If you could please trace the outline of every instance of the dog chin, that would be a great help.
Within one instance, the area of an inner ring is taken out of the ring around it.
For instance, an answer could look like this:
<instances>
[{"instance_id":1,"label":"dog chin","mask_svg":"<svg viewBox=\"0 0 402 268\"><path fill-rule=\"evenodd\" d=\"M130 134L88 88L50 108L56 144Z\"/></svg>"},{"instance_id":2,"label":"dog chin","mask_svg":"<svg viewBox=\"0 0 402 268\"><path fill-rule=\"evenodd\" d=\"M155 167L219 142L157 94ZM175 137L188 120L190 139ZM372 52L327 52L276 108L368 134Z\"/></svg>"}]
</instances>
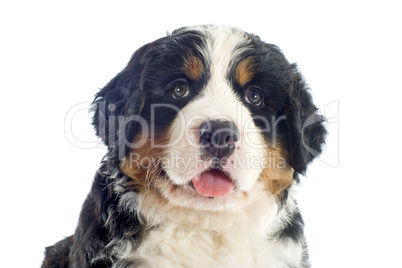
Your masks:
<instances>
[{"instance_id":1,"label":"dog chin","mask_svg":"<svg viewBox=\"0 0 402 268\"><path fill-rule=\"evenodd\" d=\"M251 199L252 194L248 192L244 192L237 190L235 190L226 196L224 197L208 197L200 195L194 188L190 185L177 186L172 184L169 188L165 187L162 190L162 195L167 198L171 205L183 207L197 210L210 211L215 211L232 210L239 209L245 206Z\"/></svg>"}]
</instances>

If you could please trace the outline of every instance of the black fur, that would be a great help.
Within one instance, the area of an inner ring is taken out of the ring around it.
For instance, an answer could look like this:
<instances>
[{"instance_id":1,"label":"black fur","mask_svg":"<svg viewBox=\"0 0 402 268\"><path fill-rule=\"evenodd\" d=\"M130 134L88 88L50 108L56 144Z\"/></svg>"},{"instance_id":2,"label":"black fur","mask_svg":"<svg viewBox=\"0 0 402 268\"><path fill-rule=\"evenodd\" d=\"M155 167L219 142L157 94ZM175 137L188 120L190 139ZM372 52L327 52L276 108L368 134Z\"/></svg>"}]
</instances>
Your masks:
<instances>
[{"instance_id":1,"label":"black fur","mask_svg":"<svg viewBox=\"0 0 402 268\"><path fill-rule=\"evenodd\" d=\"M69 267L69 259L70 249L73 242L73 236L70 236L58 242L54 245L46 248L46 258L43 263L42 267L53 268L65 268Z\"/></svg>"},{"instance_id":2,"label":"black fur","mask_svg":"<svg viewBox=\"0 0 402 268\"><path fill-rule=\"evenodd\" d=\"M327 132L323 124L325 120L325 118L317 113L317 107L313 104L311 95L308 90L309 90L295 64L293 68L292 80L288 90L290 104L287 113L287 119L289 130L290 152L290 161L291 165L297 173L305 174L308 164L316 157L321 154Z\"/></svg>"}]
</instances>

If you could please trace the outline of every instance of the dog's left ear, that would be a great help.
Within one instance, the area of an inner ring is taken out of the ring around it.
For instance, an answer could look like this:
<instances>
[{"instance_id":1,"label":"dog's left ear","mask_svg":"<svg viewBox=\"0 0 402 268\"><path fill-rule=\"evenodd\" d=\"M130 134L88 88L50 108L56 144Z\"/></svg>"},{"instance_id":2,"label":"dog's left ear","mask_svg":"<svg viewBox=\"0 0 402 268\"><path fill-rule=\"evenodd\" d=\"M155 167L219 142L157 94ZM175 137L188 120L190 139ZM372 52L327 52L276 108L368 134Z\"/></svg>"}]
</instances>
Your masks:
<instances>
[{"instance_id":1,"label":"dog's left ear","mask_svg":"<svg viewBox=\"0 0 402 268\"><path fill-rule=\"evenodd\" d=\"M287 121L289 134L290 152L290 163L295 172L304 175L308 165L313 159L321 154L327 132L323 124L325 122L325 118L321 115L319 115L317 107L313 104L311 95L308 91L308 87L305 83L296 65L292 65L292 77L291 82L288 88L289 100L289 106L287 110Z\"/></svg>"}]
</instances>

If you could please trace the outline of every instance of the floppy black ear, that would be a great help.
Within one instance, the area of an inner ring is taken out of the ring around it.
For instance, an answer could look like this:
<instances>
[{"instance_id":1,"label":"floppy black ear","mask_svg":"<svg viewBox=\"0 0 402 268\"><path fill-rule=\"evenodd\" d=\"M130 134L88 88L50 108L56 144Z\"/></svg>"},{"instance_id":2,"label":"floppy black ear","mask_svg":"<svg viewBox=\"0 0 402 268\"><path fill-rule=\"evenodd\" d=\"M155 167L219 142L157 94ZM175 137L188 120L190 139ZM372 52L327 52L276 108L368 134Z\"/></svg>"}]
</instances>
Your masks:
<instances>
[{"instance_id":1,"label":"floppy black ear","mask_svg":"<svg viewBox=\"0 0 402 268\"><path fill-rule=\"evenodd\" d=\"M289 133L290 151L290 164L297 173L305 174L308 164L316 157L321 154L327 132L323 124L325 119L321 114L319 116L317 107L313 104L311 95L308 91L308 87L305 83L296 65L292 65L292 81L289 88L289 102L290 106L287 112L287 120Z\"/></svg>"},{"instance_id":2,"label":"floppy black ear","mask_svg":"<svg viewBox=\"0 0 402 268\"><path fill-rule=\"evenodd\" d=\"M118 74L103 88L96 94L91 108L94 113L92 122L96 133L108 147L109 151L109 157L113 157L116 160L120 160L128 153L132 139L137 128L141 112L143 100L143 94L140 83L142 71L145 64L142 59L149 45L145 45L135 52L126 67Z\"/></svg>"}]
</instances>

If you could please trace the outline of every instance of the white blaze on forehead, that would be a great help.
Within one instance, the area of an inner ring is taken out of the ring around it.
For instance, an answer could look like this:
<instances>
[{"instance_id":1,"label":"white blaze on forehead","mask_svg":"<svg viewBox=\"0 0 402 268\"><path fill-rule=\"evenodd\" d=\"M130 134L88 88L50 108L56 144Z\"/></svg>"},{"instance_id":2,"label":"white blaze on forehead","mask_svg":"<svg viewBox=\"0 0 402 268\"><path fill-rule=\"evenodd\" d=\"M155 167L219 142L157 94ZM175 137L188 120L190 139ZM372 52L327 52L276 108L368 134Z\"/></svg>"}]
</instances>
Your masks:
<instances>
[{"instance_id":1,"label":"white blaze on forehead","mask_svg":"<svg viewBox=\"0 0 402 268\"><path fill-rule=\"evenodd\" d=\"M245 110L246 114L249 115L248 110L244 107L230 84L228 77L234 60L245 51L247 50L247 45L250 41L245 32L238 29L227 26L219 26L211 25L209 26L197 26L188 30L197 30L205 37L205 46L201 51L209 65L209 69L210 75L209 80L198 99L200 108L204 107L205 111L199 110L198 112L202 111L202 113L211 118L227 117L228 115L235 122L234 116L241 110Z\"/></svg>"},{"instance_id":2,"label":"white blaze on forehead","mask_svg":"<svg viewBox=\"0 0 402 268\"><path fill-rule=\"evenodd\" d=\"M194 30L199 32L205 37L205 46L201 52L210 65L211 81L215 78L227 78L229 68L233 60L242 53L247 50L246 44L250 43L251 41L245 32L239 29L227 26L207 25L209 26L197 26L188 28L188 30ZM242 47L238 47L241 43Z\"/></svg>"}]
</instances>

